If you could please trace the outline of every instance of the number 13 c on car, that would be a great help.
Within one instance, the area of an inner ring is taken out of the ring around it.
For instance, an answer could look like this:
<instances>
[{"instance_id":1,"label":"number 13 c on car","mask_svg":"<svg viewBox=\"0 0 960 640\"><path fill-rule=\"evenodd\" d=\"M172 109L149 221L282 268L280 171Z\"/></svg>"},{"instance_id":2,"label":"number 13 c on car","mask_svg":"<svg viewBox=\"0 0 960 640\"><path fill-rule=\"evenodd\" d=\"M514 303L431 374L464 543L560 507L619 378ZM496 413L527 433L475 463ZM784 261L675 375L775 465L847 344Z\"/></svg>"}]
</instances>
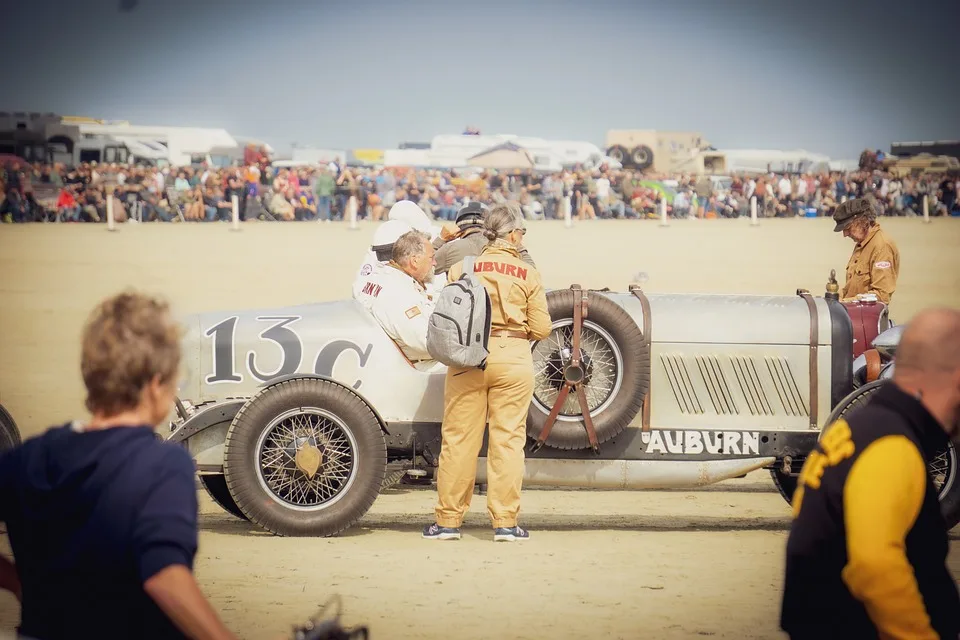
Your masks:
<instances>
[{"instance_id":1,"label":"number 13 c on car","mask_svg":"<svg viewBox=\"0 0 960 640\"><path fill-rule=\"evenodd\" d=\"M261 382L297 372L301 365L304 351L301 337L289 326L301 320L301 316L258 316L256 320L272 322L270 326L260 332L258 338L274 343L281 350L281 363L275 371L262 372L257 365L257 352L250 349L246 354L245 363L248 374ZM237 316L230 316L206 330L204 336L211 338L213 371L204 378L206 384L241 383L244 377L235 368ZM368 344L364 349L350 340L337 340L325 345L317 355L313 370L315 375L332 376L334 366L340 354L346 351L356 352L361 369L366 365L374 345ZM358 380L352 387L357 390L362 383Z\"/></svg>"}]
</instances>

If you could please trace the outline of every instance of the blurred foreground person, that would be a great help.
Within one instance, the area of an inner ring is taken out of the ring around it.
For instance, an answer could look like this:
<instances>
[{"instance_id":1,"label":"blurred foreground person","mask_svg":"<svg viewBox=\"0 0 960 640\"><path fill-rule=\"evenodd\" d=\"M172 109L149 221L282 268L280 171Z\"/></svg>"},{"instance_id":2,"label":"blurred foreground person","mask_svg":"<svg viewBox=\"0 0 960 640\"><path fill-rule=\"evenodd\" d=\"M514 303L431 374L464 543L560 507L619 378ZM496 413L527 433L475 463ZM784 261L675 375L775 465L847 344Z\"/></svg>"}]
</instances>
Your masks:
<instances>
[{"instance_id":1,"label":"blurred foreground person","mask_svg":"<svg viewBox=\"0 0 960 640\"><path fill-rule=\"evenodd\" d=\"M459 539L461 523L470 505L485 428L489 424L487 463L487 511L494 530L494 541L528 540L530 534L518 524L526 438L526 419L534 388L534 368L529 340L540 340L550 336L552 325L540 273L519 256L526 229L518 203L510 202L493 207L484 219L483 233L489 242L475 259L474 275L482 282L490 297L490 340L485 369L448 367L446 374L441 448L437 474L438 502L435 509L435 521L423 529L422 536L427 539ZM458 281L464 269L462 261L449 269L450 282Z\"/></svg>"},{"instance_id":2,"label":"blurred foreground person","mask_svg":"<svg viewBox=\"0 0 960 640\"><path fill-rule=\"evenodd\" d=\"M866 405L830 426L803 467L793 501L794 519L786 550L786 573L780 625L793 638L957 638L960 633L960 596L946 563L948 538L937 495L926 467L934 455L948 445L950 438L960 445L960 310L932 309L921 312L908 324L897 349L894 379L879 389Z\"/></svg>"},{"instance_id":3,"label":"blurred foreground person","mask_svg":"<svg viewBox=\"0 0 960 640\"><path fill-rule=\"evenodd\" d=\"M192 572L198 537L194 462L183 448L158 441L153 429L172 412L181 358L179 330L165 304L138 294L123 294L107 299L95 309L82 334L81 372L87 390L86 405L93 417L88 423L73 422L52 428L0 456L0 520L5 521L16 565L0 560L0 585L14 592L21 601L21 635L38 640L84 637L107 638L233 638L201 593Z\"/></svg>"}]
</instances>

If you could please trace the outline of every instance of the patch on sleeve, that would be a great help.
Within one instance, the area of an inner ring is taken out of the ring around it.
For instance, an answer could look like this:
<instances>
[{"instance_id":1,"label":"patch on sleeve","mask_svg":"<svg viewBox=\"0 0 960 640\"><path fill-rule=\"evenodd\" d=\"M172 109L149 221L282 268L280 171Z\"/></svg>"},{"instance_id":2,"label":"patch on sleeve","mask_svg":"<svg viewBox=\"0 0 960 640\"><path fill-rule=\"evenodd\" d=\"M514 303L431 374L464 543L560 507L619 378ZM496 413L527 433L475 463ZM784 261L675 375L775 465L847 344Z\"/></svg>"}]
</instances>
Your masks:
<instances>
[{"instance_id":1,"label":"patch on sleeve","mask_svg":"<svg viewBox=\"0 0 960 640\"><path fill-rule=\"evenodd\" d=\"M414 306L406 310L405 314L408 319L411 319L421 314L421 312L418 306Z\"/></svg>"},{"instance_id":2,"label":"patch on sleeve","mask_svg":"<svg viewBox=\"0 0 960 640\"><path fill-rule=\"evenodd\" d=\"M890 266L892 266L890 261L879 261L874 264L875 269L887 269L892 267Z\"/></svg>"}]
</instances>

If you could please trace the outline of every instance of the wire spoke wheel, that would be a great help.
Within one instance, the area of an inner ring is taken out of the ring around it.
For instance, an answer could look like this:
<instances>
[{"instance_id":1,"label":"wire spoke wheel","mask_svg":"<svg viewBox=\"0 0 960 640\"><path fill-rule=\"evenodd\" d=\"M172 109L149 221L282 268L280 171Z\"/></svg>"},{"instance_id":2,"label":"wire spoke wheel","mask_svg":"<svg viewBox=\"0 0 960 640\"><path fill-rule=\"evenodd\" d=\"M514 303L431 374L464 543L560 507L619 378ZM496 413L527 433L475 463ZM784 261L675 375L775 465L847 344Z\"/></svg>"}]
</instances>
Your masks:
<instances>
[{"instance_id":1,"label":"wire spoke wheel","mask_svg":"<svg viewBox=\"0 0 960 640\"><path fill-rule=\"evenodd\" d=\"M315 407L304 407L291 410L279 415L267 425L261 434L255 449L259 482L271 497L289 508L304 510L324 509L337 501L349 488L356 476L357 443L351 431L333 414Z\"/></svg>"},{"instance_id":2,"label":"wire spoke wheel","mask_svg":"<svg viewBox=\"0 0 960 640\"><path fill-rule=\"evenodd\" d=\"M957 470L957 453L955 448L951 443L931 459L928 465L929 474L938 495L938 499L942 500L950 491L956 481ZM837 418L844 417L852 411L867 404L875 391L880 388L880 384L874 384L863 393L852 399L837 416Z\"/></svg>"},{"instance_id":3,"label":"wire spoke wheel","mask_svg":"<svg viewBox=\"0 0 960 640\"><path fill-rule=\"evenodd\" d=\"M587 409L599 443L603 444L623 432L640 411L650 385L650 347L637 320L624 307L600 291L585 290L579 302L573 288L549 291L547 295L548 310L552 321L551 334L531 345L534 374L533 392L527 419L527 435L536 440L545 426L562 389L565 379L576 380L585 397ZM545 441L546 446L566 450L586 449L591 445L577 393L570 393L561 407ZM587 313L583 318L580 334L580 367L571 368L574 304L587 303Z\"/></svg>"},{"instance_id":4,"label":"wire spoke wheel","mask_svg":"<svg viewBox=\"0 0 960 640\"><path fill-rule=\"evenodd\" d=\"M956 448L951 444L947 448L932 459L928 465L929 473L938 495L938 499L941 500L950 492L956 482L957 470L957 455Z\"/></svg>"},{"instance_id":5,"label":"wire spoke wheel","mask_svg":"<svg viewBox=\"0 0 960 640\"><path fill-rule=\"evenodd\" d=\"M605 329L586 319L581 329L580 358L586 376L582 384L591 416L603 411L615 398L621 387L623 378L623 357L615 341ZM572 358L573 319L564 319L554 323L551 335L536 344L532 352L535 372L533 401L542 411L549 413L557 399L564 382L564 370ZM576 421L580 419L582 412L576 396L570 393L561 407L558 420Z\"/></svg>"},{"instance_id":6,"label":"wire spoke wheel","mask_svg":"<svg viewBox=\"0 0 960 640\"><path fill-rule=\"evenodd\" d=\"M960 518L960 507L957 500L960 494L957 476L958 456L955 446L951 443L932 457L928 464L928 472L947 521L948 527L954 526ZM853 411L869 403L871 398L887 381L877 380L862 386L852 392L837 406L825 422L828 427L838 420L845 417ZM797 476L785 475L778 468L773 468L771 472L776 486L787 502L791 502L798 480ZM819 435L822 439L823 432Z\"/></svg>"}]
</instances>

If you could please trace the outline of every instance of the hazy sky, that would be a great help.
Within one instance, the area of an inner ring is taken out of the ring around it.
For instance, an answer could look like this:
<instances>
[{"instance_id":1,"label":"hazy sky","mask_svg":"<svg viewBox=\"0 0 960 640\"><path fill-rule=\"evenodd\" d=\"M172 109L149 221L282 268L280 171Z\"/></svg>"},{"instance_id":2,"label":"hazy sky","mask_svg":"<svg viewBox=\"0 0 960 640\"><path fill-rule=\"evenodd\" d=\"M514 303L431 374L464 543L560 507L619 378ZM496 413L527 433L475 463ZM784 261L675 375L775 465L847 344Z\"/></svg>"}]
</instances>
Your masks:
<instances>
[{"instance_id":1,"label":"hazy sky","mask_svg":"<svg viewBox=\"0 0 960 640\"><path fill-rule=\"evenodd\" d=\"M261 138L282 150L292 143L338 148L387 148L476 125L484 132L588 140L602 146L608 128L698 130L718 148L802 148L840 158L856 158L864 147L888 149L893 141L960 139L960 0L675 0L669 2L570 0L497 2L453 0L368 1L138 0L133 11L120 11L121 0L36 0L4 3L7 61L0 108L129 120L135 124L223 127L235 135Z\"/></svg>"}]
</instances>

